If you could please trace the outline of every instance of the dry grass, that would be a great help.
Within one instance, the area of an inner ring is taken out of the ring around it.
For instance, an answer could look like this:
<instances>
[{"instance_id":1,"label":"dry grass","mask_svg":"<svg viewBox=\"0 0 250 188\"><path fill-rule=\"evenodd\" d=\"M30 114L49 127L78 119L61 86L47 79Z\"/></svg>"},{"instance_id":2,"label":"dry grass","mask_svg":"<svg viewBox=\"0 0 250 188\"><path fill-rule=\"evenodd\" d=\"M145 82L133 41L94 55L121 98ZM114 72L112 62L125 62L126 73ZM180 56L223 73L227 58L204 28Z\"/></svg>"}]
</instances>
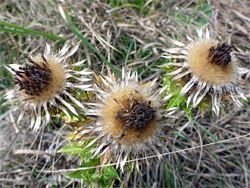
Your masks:
<instances>
[{"instance_id":1,"label":"dry grass","mask_svg":"<svg viewBox=\"0 0 250 188\"><path fill-rule=\"evenodd\" d=\"M250 53L249 49L250 35L250 16L249 11L250 5L247 0L226 1L210 1L212 9L211 19L206 15L199 5L187 26L177 18L181 15L185 16L187 21L197 3L182 1L145 1L144 7L140 9L129 6L122 6L112 7L110 2L102 1L77 1L73 3L78 19L67 2L70 14L84 36L98 52L119 69L125 64L140 71L141 75L145 82L155 77L160 71L155 65L164 61L160 56L165 49L171 46L170 38L179 36L183 30L191 36L195 36L193 31L200 26L199 17L209 24L212 35L227 41L236 47L236 55L244 67L250 68ZM249 178L242 168L231 154L219 144L204 146L215 141L196 125L192 123L186 124L188 120L184 117L175 121L176 126L189 141L172 134L167 144L170 152L201 146L197 148L164 156L165 160L150 159L151 168L142 169L142 176L135 172L130 176L129 182L123 177L125 187L167 187L166 172L171 180L170 188L174 185L181 187L250 187ZM55 152L67 144L62 137L70 132L70 128L63 126L55 120L49 129L45 128L36 134L28 130L28 123L24 121L22 126L15 124L16 112L11 111L9 107L2 106L0 117L0 152L1 159L0 170L0 187L48 187L55 185L62 187L80 187L79 180L71 180L54 170L76 168L79 163L79 159L74 157L67 161L67 155ZM66 38L70 44L76 44L79 40L67 26L60 16L56 4L52 1L12 1L2 0L0 11L0 20L7 23L12 23L23 27ZM230 105L225 106L225 115L218 118L211 117L206 113L203 119L198 112L193 112L193 119L202 125L220 141L232 139L224 143L250 173L250 143L249 136L239 137L250 132L250 118L249 104L245 103L245 108L239 109ZM43 49L46 41L57 49L63 45L60 41L51 40L41 36L16 34L0 31L1 66L0 87L1 96L10 86L10 77L4 69L2 65L19 62L23 63L25 54ZM87 58L89 67L96 71L105 71L106 67L103 61L86 46L82 45L74 59L76 61ZM249 99L249 80L250 72L242 80L245 84L244 92ZM241 137L237 139L230 138Z\"/></svg>"}]
</instances>

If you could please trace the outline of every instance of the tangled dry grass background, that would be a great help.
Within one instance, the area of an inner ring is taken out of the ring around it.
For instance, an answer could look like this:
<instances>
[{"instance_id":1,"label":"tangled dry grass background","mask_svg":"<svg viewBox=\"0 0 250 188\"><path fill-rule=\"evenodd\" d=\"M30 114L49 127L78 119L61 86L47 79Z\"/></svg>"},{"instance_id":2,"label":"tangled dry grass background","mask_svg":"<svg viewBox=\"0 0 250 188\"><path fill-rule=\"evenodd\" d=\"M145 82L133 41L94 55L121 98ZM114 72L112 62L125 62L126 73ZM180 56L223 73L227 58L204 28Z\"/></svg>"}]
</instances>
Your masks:
<instances>
[{"instance_id":1,"label":"tangled dry grass background","mask_svg":"<svg viewBox=\"0 0 250 188\"><path fill-rule=\"evenodd\" d=\"M250 35L250 3L246 0L234 0L208 1L212 8L212 14L210 19L201 9L200 5L195 1L145 1L142 9L126 6L111 7L111 3L107 1L93 1L83 0L71 2L79 18L76 18L73 11L69 11L72 17L78 24L83 35L99 53L118 68L125 64L134 69L140 70L143 81L149 81L161 72L155 65L166 48L171 47L170 37L180 36L182 30L186 31L181 38L185 38L185 34L194 36L193 31L200 26L197 20L201 16L209 25L211 34L235 46L235 53L243 67L250 68L250 53L249 49ZM174 121L175 126L189 141L171 134L167 143L169 153L188 148L195 148L163 156L164 160L160 161L154 158L149 160L151 165L142 170L142 175L137 173L131 174L129 180L123 176L124 187L167 187L166 172L166 164L167 162L169 178L174 185L182 187L249 187L249 177L233 156L219 144L214 144L210 146L204 146L216 141L193 122L197 122L204 127L220 141L229 140L223 143L243 165L250 174L250 141L249 137L250 125L249 101L242 109L229 105L224 108L226 114L216 118L205 114L203 119L198 111L193 113L193 121L189 122L185 116ZM1 159L0 170L0 187L49 187L53 185L60 187L80 187L80 182L76 179L72 180L64 176L56 170L76 168L80 161L78 157L72 157L69 161L66 154L55 152L68 143L61 137L69 134L71 128L55 120L50 128L45 127L37 133L31 132L28 128L28 123L23 122L21 126L15 124L16 112L5 106L1 106L0 125L0 153ZM57 4L63 1L12 1L2 0L0 11L0 21L17 25L46 33L50 33L67 39L70 44L76 44L79 40L62 19L58 11ZM1 57L1 78L0 87L1 97L11 86L10 76L5 74L3 65L11 63L24 63L24 55L43 49L46 41L56 48L62 47L62 43L39 36L15 34L1 31L0 39ZM89 67L96 71L105 71L105 63L86 46L82 45L74 59L76 61L87 58ZM249 80L250 72L240 80L244 84L244 92L249 100L250 96ZM195 5L199 6L191 18L189 24L184 24L171 14L182 15L189 19ZM69 10L70 4L66 3Z\"/></svg>"}]
</instances>

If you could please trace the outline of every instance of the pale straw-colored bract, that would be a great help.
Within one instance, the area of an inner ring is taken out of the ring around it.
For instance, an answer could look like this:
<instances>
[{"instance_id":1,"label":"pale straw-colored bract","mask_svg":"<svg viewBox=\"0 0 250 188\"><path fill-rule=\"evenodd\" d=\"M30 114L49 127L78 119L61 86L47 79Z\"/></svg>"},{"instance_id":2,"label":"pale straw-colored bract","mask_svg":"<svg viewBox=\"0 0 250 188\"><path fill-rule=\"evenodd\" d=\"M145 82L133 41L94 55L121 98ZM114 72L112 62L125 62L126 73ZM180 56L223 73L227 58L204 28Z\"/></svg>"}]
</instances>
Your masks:
<instances>
[{"instance_id":1,"label":"pale straw-colored bract","mask_svg":"<svg viewBox=\"0 0 250 188\"><path fill-rule=\"evenodd\" d=\"M215 114L219 116L220 105L222 96L228 96L238 107L242 106L242 104L238 98L238 94L242 99L246 100L246 98L239 87L238 78L240 74L245 74L248 70L239 67L235 56L232 54L230 46L223 43L220 46L219 42L210 38L210 34L208 28L204 34L202 29L198 29L198 39L194 40L187 35L188 43L177 41L172 41L176 47L164 50L167 51L163 57L170 59L175 59L179 61L166 63L161 67L175 66L179 68L167 75L174 76L172 80L185 79L185 84L180 92L180 96L188 94L187 103L188 106L192 101L192 106L195 107L200 103L205 96L211 96L212 109ZM213 62L211 64L211 58L209 58L214 49L216 50L216 46L224 49L221 56L218 60L220 65ZM224 65L220 58L224 58L226 62Z\"/></svg>"},{"instance_id":2,"label":"pale straw-colored bract","mask_svg":"<svg viewBox=\"0 0 250 188\"><path fill-rule=\"evenodd\" d=\"M77 116L76 110L71 103L75 103L78 107L83 109L84 107L70 92L70 90L79 89L86 91L91 90L91 85L87 82L91 80L88 77L92 72L86 69L79 71L74 71L72 66L76 67L83 66L85 60L75 63L70 63L68 59L70 57L77 51L79 45L74 46L70 51L68 45L66 45L60 50L58 54L54 54L51 50L50 45L46 44L45 51L33 56L27 57L27 61L23 65L11 64L5 67L14 75L15 88L6 94L6 99L15 105L14 110L21 110L17 122L18 124L23 118L27 116L31 118L30 123L30 128L36 131L43 125L47 124L50 120L50 109L55 108L63 111L69 118L71 117L67 110L69 110ZM74 82L70 81L74 78ZM71 102L67 101L69 98Z\"/></svg>"},{"instance_id":3,"label":"pale straw-colored bract","mask_svg":"<svg viewBox=\"0 0 250 188\"><path fill-rule=\"evenodd\" d=\"M107 76L101 75L100 74L101 84L95 84L95 91L96 101L84 104L88 106L84 113L90 117L93 117L94 123L90 124L84 126L84 130L78 133L83 136L93 135L97 136L85 148L93 147L90 152L95 156L106 156L112 161L117 163L117 168L120 167L123 171L126 161L132 157L136 159L141 156L146 156L149 154L157 154L160 159L161 157L160 151L166 146L161 144L161 138L166 137L164 127L167 128L166 121L167 119L173 117L172 115L177 108L162 110L163 105L167 102L171 95L168 95L162 98L162 94L168 86L159 89L155 79L152 83L142 85L138 80L137 72L133 72L124 68L122 70L122 78L120 79L111 74ZM143 120L135 117L134 114L137 109L137 116L143 116ZM138 160L135 167L139 168ZM145 111L142 113L138 112L140 111ZM92 147L94 143L96 146ZM133 162L133 167L135 166Z\"/></svg>"}]
</instances>

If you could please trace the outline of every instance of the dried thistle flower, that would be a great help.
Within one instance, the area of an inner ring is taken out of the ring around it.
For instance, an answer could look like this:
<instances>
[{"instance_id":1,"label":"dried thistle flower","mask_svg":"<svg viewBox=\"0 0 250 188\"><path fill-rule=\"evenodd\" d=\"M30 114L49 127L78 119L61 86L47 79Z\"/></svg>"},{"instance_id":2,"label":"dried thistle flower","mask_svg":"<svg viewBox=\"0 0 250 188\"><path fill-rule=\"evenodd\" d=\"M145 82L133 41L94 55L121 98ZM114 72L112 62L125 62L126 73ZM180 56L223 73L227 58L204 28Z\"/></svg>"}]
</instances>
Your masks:
<instances>
[{"instance_id":1,"label":"dried thistle flower","mask_svg":"<svg viewBox=\"0 0 250 188\"><path fill-rule=\"evenodd\" d=\"M41 125L42 121L42 114L45 114L45 119L44 123L47 124L50 119L50 113L48 108L57 107L55 108L61 109L70 119L70 116L66 109L67 108L73 113L77 115L75 108L66 100L68 98L81 108L85 108L79 101L75 99L69 91L72 88L79 88L83 90L90 90L91 85L85 84L79 85L79 82L86 82L90 80L87 76L92 73L89 70L75 71L70 68L73 66L81 66L85 60L72 64L67 64L67 58L73 55L78 49L79 45L77 45L70 51L68 52L69 46L65 45L58 54L51 53L50 46L46 44L45 52L41 51L41 53L34 56L26 56L27 61L23 65L11 64L7 68L14 76L14 81L15 89L6 94L6 98L11 102L18 102L17 108L22 108L17 121L19 123L20 121L25 115L30 114L31 118L31 122L30 127L35 131L37 131ZM77 83L71 82L72 78L78 81Z\"/></svg>"},{"instance_id":2,"label":"dried thistle flower","mask_svg":"<svg viewBox=\"0 0 250 188\"><path fill-rule=\"evenodd\" d=\"M122 79L118 79L114 75L110 74L106 76L101 75L95 78L100 79L100 82L96 82L95 92L96 100L90 103L85 103L88 107L85 111L86 115L95 119L94 123L86 125L82 128L80 134L83 136L95 135L97 137L86 146L87 147L91 146L94 144L98 144L90 152L95 156L100 156L109 155L105 157L117 163L117 167L120 166L122 170L128 158L133 156L134 158L145 156L148 154L157 154L161 158L160 151L164 147L161 143L161 138L167 137L165 133L166 129L170 130L165 121L167 117L172 117L171 115L177 108L162 110L162 108L166 102L171 96L160 97L162 93L168 86L158 89L155 81L147 85L143 85L138 82L137 72L126 71L124 67L122 70ZM137 160L136 166L139 168Z\"/></svg>"},{"instance_id":3,"label":"dried thistle flower","mask_svg":"<svg viewBox=\"0 0 250 188\"><path fill-rule=\"evenodd\" d=\"M171 62L165 64L161 67L174 66L180 67L177 70L170 73L168 75L174 76L173 80L181 79L181 80L185 85L180 92L180 96L185 94L189 95L187 101L187 106L192 100L192 106L195 107L201 102L204 97L210 96L212 103L212 109L217 116L219 113L220 103L223 96L226 96L238 106L243 106L236 95L239 94L241 98L246 99L239 86L238 81L239 74L243 74L246 73L246 69L238 67L237 59L235 57L232 53L232 46L217 41L210 38L210 34L207 28L205 38L201 28L198 32L199 39L194 40L187 36L189 43L185 44L184 42L174 41L172 42L178 47L165 50L167 51L166 55L162 57L172 59L176 59L177 62Z\"/></svg>"}]
</instances>

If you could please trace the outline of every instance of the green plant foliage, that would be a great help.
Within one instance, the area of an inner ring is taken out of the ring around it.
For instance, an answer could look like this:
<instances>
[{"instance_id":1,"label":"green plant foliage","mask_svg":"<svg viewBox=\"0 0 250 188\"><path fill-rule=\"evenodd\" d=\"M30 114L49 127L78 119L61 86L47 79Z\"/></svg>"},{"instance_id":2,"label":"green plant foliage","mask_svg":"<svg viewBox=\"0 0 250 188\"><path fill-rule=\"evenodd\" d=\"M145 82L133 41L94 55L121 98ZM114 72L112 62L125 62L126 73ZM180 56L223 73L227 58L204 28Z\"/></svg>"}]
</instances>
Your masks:
<instances>
[{"instance_id":1,"label":"green plant foliage","mask_svg":"<svg viewBox=\"0 0 250 188\"><path fill-rule=\"evenodd\" d=\"M97 168L93 168L94 166L98 166L100 163L100 158L94 158L90 157L91 155L90 150L96 145L86 148L85 147L91 140L87 140L89 141L83 141L72 143L58 151L58 152L62 152L67 153L71 156L69 158L73 155L77 155L81 156L81 163L82 163L79 167L79 168L83 168L83 167L87 168L90 167L90 169L84 170L78 170L67 174L65 175L71 178L80 178L85 185L86 183L90 185L90 187L94 187L97 183L101 185L101 187L110 187L114 183L115 179L119 180L120 182L120 178L117 171L112 166L104 167L103 168L101 173Z\"/></svg>"},{"instance_id":2,"label":"green plant foliage","mask_svg":"<svg viewBox=\"0 0 250 188\"><path fill-rule=\"evenodd\" d=\"M188 104L186 102L187 98L186 95L185 95L181 97L179 96L180 90L181 90L183 86L177 81L172 81L172 80L167 74L162 78L163 80L162 88L163 87L169 84L169 86L163 94L163 95L172 94L172 96L168 102L168 104L163 108L166 109L176 107L180 108L180 109L184 110L189 120L191 120L191 107L186 105ZM163 68L167 73L174 69L173 67L166 67L168 68Z\"/></svg>"},{"instance_id":3,"label":"green plant foliage","mask_svg":"<svg viewBox=\"0 0 250 188\"><path fill-rule=\"evenodd\" d=\"M95 187L97 183L102 187L113 187L113 186L115 179L119 179L117 180L121 181L119 176L117 172L114 167L110 166L108 167L103 167L102 172L101 172L95 168L88 169L86 170L78 170L71 173L66 174L65 176L67 176L71 178L80 178L84 184L89 184L90 187ZM99 164L100 160L98 159L91 159L90 161L83 164L79 166L79 168L84 167L91 167L96 166Z\"/></svg>"},{"instance_id":4,"label":"green plant foliage","mask_svg":"<svg viewBox=\"0 0 250 188\"><path fill-rule=\"evenodd\" d=\"M0 27L0 31L9 32L17 34L30 35L38 35L43 36L47 38L52 39L60 40L64 42L66 41L66 39L59 37L56 36L52 34L49 34L33 30L13 24L6 23L4 22L0 22L0 26L2 26L4 27Z\"/></svg>"},{"instance_id":5,"label":"green plant foliage","mask_svg":"<svg viewBox=\"0 0 250 188\"><path fill-rule=\"evenodd\" d=\"M91 147L85 148L90 141L91 141L93 140L89 140L87 141L82 141L71 143L65 147L59 150L58 152L61 153L59 152L64 152L69 154L69 158L71 158L72 155L77 155L81 156L81 162L85 161L85 160L91 156L91 153L88 152L91 150Z\"/></svg>"},{"instance_id":6,"label":"green plant foliage","mask_svg":"<svg viewBox=\"0 0 250 188\"><path fill-rule=\"evenodd\" d=\"M167 188L170 188L171 186L170 179L171 181L170 177L170 174L168 169L168 165L166 163L165 166L165 172L166 182Z\"/></svg>"},{"instance_id":7,"label":"green plant foliage","mask_svg":"<svg viewBox=\"0 0 250 188\"><path fill-rule=\"evenodd\" d=\"M51 186L49 187L51 188L57 188L59 186L53 185Z\"/></svg>"},{"instance_id":8,"label":"green plant foliage","mask_svg":"<svg viewBox=\"0 0 250 188\"><path fill-rule=\"evenodd\" d=\"M207 24L208 21L207 21L210 17L211 19L212 13L212 8L210 4L204 4L200 7L200 11L204 13L205 16L203 16L201 15L196 18L196 20L199 24L200 22L200 25L204 25Z\"/></svg>"}]
</instances>

